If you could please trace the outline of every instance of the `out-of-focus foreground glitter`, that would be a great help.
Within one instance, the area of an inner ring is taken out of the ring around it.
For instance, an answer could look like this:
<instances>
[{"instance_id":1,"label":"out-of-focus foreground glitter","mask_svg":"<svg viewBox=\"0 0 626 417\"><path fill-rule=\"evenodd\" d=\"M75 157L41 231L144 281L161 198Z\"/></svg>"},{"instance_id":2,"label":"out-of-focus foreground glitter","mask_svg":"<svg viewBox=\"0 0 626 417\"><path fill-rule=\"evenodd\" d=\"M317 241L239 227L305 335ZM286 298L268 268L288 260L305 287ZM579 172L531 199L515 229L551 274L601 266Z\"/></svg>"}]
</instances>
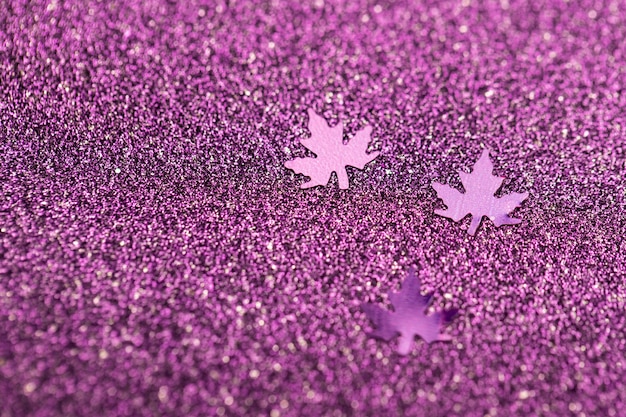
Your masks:
<instances>
[{"instance_id":1,"label":"out-of-focus foreground glitter","mask_svg":"<svg viewBox=\"0 0 626 417\"><path fill-rule=\"evenodd\" d=\"M626 4L621 1L325 1L212 2L4 0L0 10L0 416L482 416L626 416L625 263L626 81ZM371 325L358 307L365 301L388 307L387 292L397 290L411 264L419 271L423 292L434 292L433 309L460 309L447 331L453 342L427 344L419 340L409 356L398 356L395 345L366 337ZM308 107L334 124L343 120L348 138L369 123L373 128L371 150L382 154L362 171L350 170L350 190L339 190L335 180L326 188L298 190L303 179L282 166L288 160L309 154L297 141L307 136ZM490 147L496 175L506 178L500 194L529 191L530 197L513 214L522 224L497 228L485 220L474 238L467 235L468 219L458 224L432 213L442 206L430 184L435 181L461 188L456 171L473 165L484 147Z\"/></svg>"}]
</instances>

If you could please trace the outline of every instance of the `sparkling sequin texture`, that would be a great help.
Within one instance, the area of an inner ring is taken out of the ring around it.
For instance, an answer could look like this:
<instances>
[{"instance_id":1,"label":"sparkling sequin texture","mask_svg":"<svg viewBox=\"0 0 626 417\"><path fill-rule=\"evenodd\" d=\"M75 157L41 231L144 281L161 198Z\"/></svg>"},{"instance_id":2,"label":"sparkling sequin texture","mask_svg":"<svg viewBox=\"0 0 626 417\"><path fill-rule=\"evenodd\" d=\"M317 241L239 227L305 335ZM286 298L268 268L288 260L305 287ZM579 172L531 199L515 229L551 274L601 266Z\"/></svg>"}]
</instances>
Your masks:
<instances>
[{"instance_id":1,"label":"sparkling sequin texture","mask_svg":"<svg viewBox=\"0 0 626 417\"><path fill-rule=\"evenodd\" d=\"M624 315L626 255L625 232L626 5L620 1L312 1L100 1L1 1L0 6L0 416L531 416L624 416L626 411ZM459 309L447 331L453 341L428 345L418 339L409 356L398 356L395 345L366 337L371 325L358 307L366 301L388 308L387 292L398 289L411 264L419 271L423 293L434 292L433 310ZM307 111L311 108L333 126L342 120L347 140L366 125L372 126L370 150L382 153L362 171L349 168L350 190L339 190L334 179L328 187L298 190L303 179L285 168L284 161L311 155L297 142L307 135ZM430 184L435 181L462 189L456 170L470 168L485 147L490 148L495 174L507 179L496 196L529 191L530 197L511 214L523 222L498 229L485 220L475 237L468 236L469 218L458 224L433 213L442 206Z\"/></svg>"}]
</instances>

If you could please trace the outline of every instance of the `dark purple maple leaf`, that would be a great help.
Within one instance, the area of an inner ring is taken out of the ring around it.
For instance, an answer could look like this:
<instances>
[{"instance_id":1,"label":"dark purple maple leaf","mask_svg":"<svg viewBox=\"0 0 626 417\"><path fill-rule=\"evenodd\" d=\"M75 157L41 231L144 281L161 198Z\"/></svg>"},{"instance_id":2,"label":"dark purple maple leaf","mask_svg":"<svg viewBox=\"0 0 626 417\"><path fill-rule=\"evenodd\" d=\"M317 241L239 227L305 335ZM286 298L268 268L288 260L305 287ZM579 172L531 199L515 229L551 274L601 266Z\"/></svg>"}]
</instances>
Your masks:
<instances>
[{"instance_id":1,"label":"dark purple maple leaf","mask_svg":"<svg viewBox=\"0 0 626 417\"><path fill-rule=\"evenodd\" d=\"M484 150L480 158L474 166L473 172L470 174L459 171L459 175L466 192L462 193L450 186L438 183L431 184L437 193L438 197L442 199L448 208L444 210L435 210L436 214L449 218L456 222L461 220L468 214L472 214L472 219L468 234L474 235L480 224L483 216L487 216L498 227L504 224L517 224L522 220L509 217L508 214L517 207L528 197L529 193L513 193L497 198L493 196L501 185L504 178L492 175L493 166L489 158L489 150Z\"/></svg>"},{"instance_id":2,"label":"dark purple maple leaf","mask_svg":"<svg viewBox=\"0 0 626 417\"><path fill-rule=\"evenodd\" d=\"M369 335L386 341L390 340L399 334L400 338L398 348L398 353L405 355L410 352L415 336L419 336L428 343L435 341L449 341L450 337L441 333L441 329L448 323L456 313L456 311L437 312L431 315L425 314L431 300L431 295L422 296L420 292L420 281L415 273L412 267L402 285L401 291L396 293L389 293L389 298L394 308L393 312L383 309L376 305L369 303L362 304L362 309L370 321L375 325L376 329Z\"/></svg>"},{"instance_id":3,"label":"dark purple maple leaf","mask_svg":"<svg viewBox=\"0 0 626 417\"><path fill-rule=\"evenodd\" d=\"M341 123L331 129L324 119L316 114L313 110L309 109L309 122L308 126L311 133L311 138L301 140L301 144L311 151L316 154L317 158L298 158L285 162L285 167L292 170L298 174L304 174L312 179L308 182L302 184L300 188L307 188L326 185L329 181L332 173L336 172L340 189L348 189L349 181L345 166L350 166L361 169L378 156L379 152L366 153L367 147L370 140L371 127L368 126L356 133L346 146L343 142L343 127Z\"/></svg>"}]
</instances>

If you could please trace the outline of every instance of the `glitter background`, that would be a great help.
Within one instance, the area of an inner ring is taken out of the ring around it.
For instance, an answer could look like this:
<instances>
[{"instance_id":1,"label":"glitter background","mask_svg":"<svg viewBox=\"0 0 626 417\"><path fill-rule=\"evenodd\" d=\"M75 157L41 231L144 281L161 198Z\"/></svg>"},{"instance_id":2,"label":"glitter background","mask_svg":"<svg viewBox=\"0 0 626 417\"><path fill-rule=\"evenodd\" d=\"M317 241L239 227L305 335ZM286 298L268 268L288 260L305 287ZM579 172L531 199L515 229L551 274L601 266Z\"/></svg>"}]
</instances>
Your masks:
<instances>
[{"instance_id":1,"label":"glitter background","mask_svg":"<svg viewBox=\"0 0 626 417\"><path fill-rule=\"evenodd\" d=\"M625 266L626 78L626 5L620 1L437 1L433 2L291 1L213 3L156 1L0 1L0 416L415 416L626 416ZM350 170L351 188L297 189L304 179L283 168L284 161L308 154L297 142L308 135L306 111L310 106L333 124L343 120L348 138L368 123L373 127L371 148L383 153L363 171ZM435 309L460 309L447 331L453 342L426 344L419 339L408 357L395 354L396 344L367 338L371 326L358 306L365 301L388 307L387 292L397 289L411 264L416 266L425 291L433 291ZM531 195L513 214L524 222L497 229L486 220L474 238L467 235L468 219L456 224L432 213L442 205L429 183L437 181L461 187L456 170L471 168L485 146L491 149L496 174L506 177L501 193L528 191Z\"/></svg>"}]
</instances>

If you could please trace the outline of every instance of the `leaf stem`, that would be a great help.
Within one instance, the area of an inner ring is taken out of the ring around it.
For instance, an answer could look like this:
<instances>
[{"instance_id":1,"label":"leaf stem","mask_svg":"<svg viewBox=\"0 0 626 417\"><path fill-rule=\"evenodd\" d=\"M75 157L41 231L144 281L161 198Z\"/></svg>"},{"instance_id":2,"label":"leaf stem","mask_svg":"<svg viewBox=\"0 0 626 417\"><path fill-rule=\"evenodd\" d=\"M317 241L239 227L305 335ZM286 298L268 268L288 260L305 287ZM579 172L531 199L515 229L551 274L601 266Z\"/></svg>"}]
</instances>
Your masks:
<instances>
[{"instance_id":1,"label":"leaf stem","mask_svg":"<svg viewBox=\"0 0 626 417\"><path fill-rule=\"evenodd\" d=\"M476 232L481 222L482 218L482 216L479 216L473 215L469 230L468 231L469 234L473 236Z\"/></svg>"},{"instance_id":2,"label":"leaf stem","mask_svg":"<svg viewBox=\"0 0 626 417\"><path fill-rule=\"evenodd\" d=\"M343 169L338 169L336 172L338 180L339 188L342 189L348 189L349 187L349 179L345 168L341 168Z\"/></svg>"}]
</instances>

